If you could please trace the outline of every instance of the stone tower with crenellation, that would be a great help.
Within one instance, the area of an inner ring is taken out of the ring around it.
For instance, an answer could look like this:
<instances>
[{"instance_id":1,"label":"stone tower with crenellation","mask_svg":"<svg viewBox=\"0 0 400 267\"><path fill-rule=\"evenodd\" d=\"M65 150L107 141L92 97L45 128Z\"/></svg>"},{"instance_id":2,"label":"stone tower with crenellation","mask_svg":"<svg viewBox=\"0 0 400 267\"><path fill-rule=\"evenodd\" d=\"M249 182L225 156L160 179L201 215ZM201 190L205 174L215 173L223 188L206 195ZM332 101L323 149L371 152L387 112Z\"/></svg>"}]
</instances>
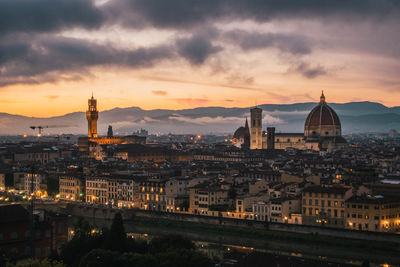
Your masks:
<instances>
[{"instance_id":1,"label":"stone tower with crenellation","mask_svg":"<svg viewBox=\"0 0 400 267\"><path fill-rule=\"evenodd\" d=\"M96 138L98 137L97 128L98 113L97 108L97 101L95 98L94 100L93 93L91 99L88 100L88 109L86 113L88 122L88 137L91 138Z\"/></svg>"}]
</instances>

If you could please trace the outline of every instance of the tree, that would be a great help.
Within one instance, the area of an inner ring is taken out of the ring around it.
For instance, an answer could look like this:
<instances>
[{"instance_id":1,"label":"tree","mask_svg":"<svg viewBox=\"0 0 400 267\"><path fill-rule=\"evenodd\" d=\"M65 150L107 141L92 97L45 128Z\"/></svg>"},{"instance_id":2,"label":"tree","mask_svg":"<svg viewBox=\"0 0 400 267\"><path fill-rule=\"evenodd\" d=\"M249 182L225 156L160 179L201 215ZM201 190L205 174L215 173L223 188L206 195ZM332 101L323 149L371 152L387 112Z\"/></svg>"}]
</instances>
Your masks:
<instances>
[{"instance_id":1,"label":"tree","mask_svg":"<svg viewBox=\"0 0 400 267\"><path fill-rule=\"evenodd\" d=\"M120 254L118 252L100 249L94 249L81 258L79 265L81 267L101 267L118 266L122 266L119 262L119 258Z\"/></svg>"},{"instance_id":2,"label":"tree","mask_svg":"<svg viewBox=\"0 0 400 267\"><path fill-rule=\"evenodd\" d=\"M187 249L194 250L195 248L194 243L189 239L179 235L165 235L167 236L156 237L152 239L151 240L149 246L149 251L152 253L161 253L169 251L167 250L182 249Z\"/></svg>"},{"instance_id":3,"label":"tree","mask_svg":"<svg viewBox=\"0 0 400 267\"><path fill-rule=\"evenodd\" d=\"M11 265L9 266L22 267L65 267L65 266L62 262L56 261L52 261L48 259L45 259L41 261L37 259L28 259L26 260L20 261L15 265Z\"/></svg>"},{"instance_id":4,"label":"tree","mask_svg":"<svg viewBox=\"0 0 400 267\"><path fill-rule=\"evenodd\" d=\"M81 258L90 251L94 249L100 248L104 242L104 235L101 233L92 233L93 228L86 221L79 217L77 222L73 228L74 233L73 237L62 249L60 257L66 265L71 266L78 266L80 259Z\"/></svg>"},{"instance_id":5,"label":"tree","mask_svg":"<svg viewBox=\"0 0 400 267\"><path fill-rule=\"evenodd\" d=\"M191 249L174 249L157 255L159 259L160 265L162 267L184 267L188 266L195 267L212 267L215 263L206 255L198 251Z\"/></svg>"},{"instance_id":6,"label":"tree","mask_svg":"<svg viewBox=\"0 0 400 267\"><path fill-rule=\"evenodd\" d=\"M127 245L127 240L122 217L121 213L116 213L113 220L110 231L109 232L106 239L105 244L105 248L110 250L123 252L126 251Z\"/></svg>"},{"instance_id":7,"label":"tree","mask_svg":"<svg viewBox=\"0 0 400 267\"><path fill-rule=\"evenodd\" d=\"M158 267L159 265L158 259L154 256L149 254L127 253L124 253L124 254L120 256L119 260L120 266L133 267Z\"/></svg>"}]
</instances>

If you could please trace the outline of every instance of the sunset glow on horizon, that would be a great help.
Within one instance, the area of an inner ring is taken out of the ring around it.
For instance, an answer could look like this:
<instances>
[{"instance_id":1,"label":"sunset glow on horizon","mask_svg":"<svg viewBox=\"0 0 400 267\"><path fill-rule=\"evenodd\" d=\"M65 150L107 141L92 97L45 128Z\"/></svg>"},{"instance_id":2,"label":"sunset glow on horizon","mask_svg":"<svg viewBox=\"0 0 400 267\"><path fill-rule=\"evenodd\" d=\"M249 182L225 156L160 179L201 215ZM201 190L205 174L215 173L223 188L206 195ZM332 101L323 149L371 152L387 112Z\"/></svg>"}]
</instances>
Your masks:
<instances>
[{"instance_id":1,"label":"sunset glow on horizon","mask_svg":"<svg viewBox=\"0 0 400 267\"><path fill-rule=\"evenodd\" d=\"M99 101L99 111L116 108L139 107L143 109L183 109L212 106L231 107L247 107L263 104L285 104L305 102L317 102L323 89L329 103L340 103L364 101L378 102L389 107L400 105L400 36L398 32L400 8L398 2L386 0L378 3L355 1L350 4L338 4L334 1L328 1L323 5L311 0L300 6L297 1L193 1L119 0L101 1L73 0L41 0L35 5L26 0L14 1L0 1L0 75L0 112L29 116L48 117L87 110L87 99L93 94ZM22 15L21 6L25 7L32 19L18 21ZM44 15L44 11L58 9L64 14Z\"/></svg>"}]
</instances>

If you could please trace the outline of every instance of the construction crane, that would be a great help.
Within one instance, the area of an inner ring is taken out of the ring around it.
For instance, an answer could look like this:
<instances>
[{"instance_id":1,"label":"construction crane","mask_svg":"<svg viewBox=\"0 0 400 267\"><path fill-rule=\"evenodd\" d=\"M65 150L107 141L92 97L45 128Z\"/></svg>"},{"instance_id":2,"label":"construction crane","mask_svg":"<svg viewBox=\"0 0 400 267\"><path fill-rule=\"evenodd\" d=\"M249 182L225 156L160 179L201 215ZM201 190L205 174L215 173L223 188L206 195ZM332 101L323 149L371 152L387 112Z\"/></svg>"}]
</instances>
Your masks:
<instances>
[{"instance_id":1,"label":"construction crane","mask_svg":"<svg viewBox=\"0 0 400 267\"><path fill-rule=\"evenodd\" d=\"M33 130L38 129L38 135L36 136L41 137L42 133L42 130L45 128L49 128L49 126L31 126L29 127Z\"/></svg>"},{"instance_id":2,"label":"construction crane","mask_svg":"<svg viewBox=\"0 0 400 267\"><path fill-rule=\"evenodd\" d=\"M68 127L72 127L74 126L66 125L51 125L49 126L30 126L31 129L34 130L38 129L38 133L37 136L40 137L42 136L42 133L43 129L48 128L61 128Z\"/></svg>"}]
</instances>

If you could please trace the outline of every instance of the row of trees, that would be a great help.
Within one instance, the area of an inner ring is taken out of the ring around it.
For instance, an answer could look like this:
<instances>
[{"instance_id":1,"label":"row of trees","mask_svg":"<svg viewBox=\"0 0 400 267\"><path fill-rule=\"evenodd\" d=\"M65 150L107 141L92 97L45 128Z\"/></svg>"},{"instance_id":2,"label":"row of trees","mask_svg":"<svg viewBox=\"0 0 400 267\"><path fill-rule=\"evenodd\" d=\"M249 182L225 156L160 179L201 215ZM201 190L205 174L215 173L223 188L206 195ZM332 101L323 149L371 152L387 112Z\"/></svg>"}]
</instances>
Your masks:
<instances>
[{"instance_id":1,"label":"row of trees","mask_svg":"<svg viewBox=\"0 0 400 267\"><path fill-rule=\"evenodd\" d=\"M121 214L117 212L110 228L99 230L95 229L86 221L80 218L73 228L74 234L72 239L64 246L60 255L55 255L42 261L35 259L27 259L22 261L10 262L5 255L0 254L0 266L37 267L104 267L108 266L153 267L184 267L182 266L201 267L215 266L215 261L204 254L196 250L192 241L181 236L173 235L155 237L150 240L128 238L125 232Z\"/></svg>"},{"instance_id":2,"label":"row of trees","mask_svg":"<svg viewBox=\"0 0 400 267\"><path fill-rule=\"evenodd\" d=\"M116 213L110 229L105 229L97 232L85 221L80 219L74 228L74 235L72 239L63 249L61 254L58 259L68 266L78 267L124 266L143 267L147 266L162 267L176 267L185 266L200 267L214 266L214 261L202 253L196 250L192 241L186 238L176 235L171 235L152 238L148 243L146 240L137 240L127 237L125 232L121 213Z\"/></svg>"}]
</instances>

